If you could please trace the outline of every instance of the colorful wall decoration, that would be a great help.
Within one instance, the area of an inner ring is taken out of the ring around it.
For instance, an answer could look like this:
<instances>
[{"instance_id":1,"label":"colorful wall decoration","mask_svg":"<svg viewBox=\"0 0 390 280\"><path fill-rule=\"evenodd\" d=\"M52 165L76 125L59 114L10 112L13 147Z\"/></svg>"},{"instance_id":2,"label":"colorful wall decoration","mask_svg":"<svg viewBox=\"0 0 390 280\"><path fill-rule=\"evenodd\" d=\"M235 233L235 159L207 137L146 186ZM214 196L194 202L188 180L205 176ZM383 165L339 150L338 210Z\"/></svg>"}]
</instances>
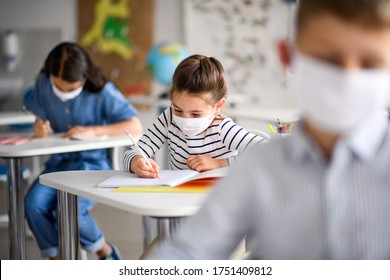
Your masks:
<instances>
[{"instance_id":1,"label":"colorful wall decoration","mask_svg":"<svg viewBox=\"0 0 390 280\"><path fill-rule=\"evenodd\" d=\"M126 96L132 95L147 94L150 92L150 87L151 81L146 66L146 56L152 45L153 35L153 0L78 0L78 33L79 43L86 48L93 58L102 68L109 78L115 82L116 84Z\"/></svg>"}]
</instances>

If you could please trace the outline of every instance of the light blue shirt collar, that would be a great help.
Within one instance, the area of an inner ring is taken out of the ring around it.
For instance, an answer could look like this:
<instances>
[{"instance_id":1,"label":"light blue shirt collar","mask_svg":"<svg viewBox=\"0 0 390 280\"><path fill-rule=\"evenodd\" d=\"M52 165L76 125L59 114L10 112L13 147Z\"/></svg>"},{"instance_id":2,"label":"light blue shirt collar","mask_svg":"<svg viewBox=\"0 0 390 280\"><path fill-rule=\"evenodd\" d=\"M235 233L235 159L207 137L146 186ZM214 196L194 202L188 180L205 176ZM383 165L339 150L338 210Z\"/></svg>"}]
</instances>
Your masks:
<instances>
[{"instance_id":1,"label":"light blue shirt collar","mask_svg":"<svg viewBox=\"0 0 390 280\"><path fill-rule=\"evenodd\" d=\"M388 130L388 126L389 122L388 117L384 112L379 112L374 114L369 117L356 129L346 136L344 140L347 145L358 158L362 160L369 160L375 155L384 139L386 134Z\"/></svg>"},{"instance_id":2,"label":"light blue shirt collar","mask_svg":"<svg viewBox=\"0 0 390 280\"><path fill-rule=\"evenodd\" d=\"M379 112L370 116L355 129L340 139L338 145L344 145L350 149L352 153L360 159L365 161L371 159L379 148L388 130L388 126L389 122L388 118L384 112ZM316 161L326 162L321 149L317 143L310 137L303 127L302 122L299 122L293 134L291 135L287 145L288 153L292 156L294 160L301 161L310 158Z\"/></svg>"}]
</instances>

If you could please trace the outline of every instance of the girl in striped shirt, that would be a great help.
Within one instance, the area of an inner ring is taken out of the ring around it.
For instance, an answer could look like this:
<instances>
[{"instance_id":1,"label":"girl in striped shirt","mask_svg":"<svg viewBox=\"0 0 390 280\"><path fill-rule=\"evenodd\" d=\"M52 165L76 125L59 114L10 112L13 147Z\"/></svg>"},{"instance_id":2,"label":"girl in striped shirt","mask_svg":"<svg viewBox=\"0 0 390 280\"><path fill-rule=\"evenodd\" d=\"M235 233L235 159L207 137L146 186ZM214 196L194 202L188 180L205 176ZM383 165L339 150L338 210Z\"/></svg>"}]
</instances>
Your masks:
<instances>
[{"instance_id":1,"label":"girl in striped shirt","mask_svg":"<svg viewBox=\"0 0 390 280\"><path fill-rule=\"evenodd\" d=\"M150 159L166 142L169 149L169 163L171 169L192 169L198 171L205 171L228 166L233 162L237 154L247 148L266 141L261 137L251 133L240 127L230 119L220 114L226 102L227 83L223 67L217 59L200 55L192 55L181 62L176 69L173 78L172 88L170 94L172 105L163 112L137 143L141 149ZM139 177L154 178L158 176L159 167L151 158L152 169L136 151L129 149L124 153L124 166L127 171L136 173Z\"/></svg>"}]
</instances>

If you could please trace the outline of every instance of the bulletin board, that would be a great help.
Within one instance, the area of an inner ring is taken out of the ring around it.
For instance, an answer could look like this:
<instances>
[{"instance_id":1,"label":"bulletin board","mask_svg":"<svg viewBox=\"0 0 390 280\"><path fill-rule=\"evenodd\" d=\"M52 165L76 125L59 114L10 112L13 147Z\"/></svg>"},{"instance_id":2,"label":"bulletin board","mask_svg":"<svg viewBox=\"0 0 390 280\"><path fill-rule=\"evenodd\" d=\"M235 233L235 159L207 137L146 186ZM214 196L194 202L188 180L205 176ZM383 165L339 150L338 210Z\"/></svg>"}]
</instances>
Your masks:
<instances>
[{"instance_id":1,"label":"bulletin board","mask_svg":"<svg viewBox=\"0 0 390 280\"><path fill-rule=\"evenodd\" d=\"M86 49L93 59L103 70L107 77L115 83L125 96L150 94L151 80L147 71L146 62L147 54L152 45L153 35L153 0L78 0L78 42Z\"/></svg>"},{"instance_id":2,"label":"bulletin board","mask_svg":"<svg viewBox=\"0 0 390 280\"><path fill-rule=\"evenodd\" d=\"M184 0L185 43L192 53L198 53L216 57L224 65L229 85L229 95L242 96L253 102L267 105L268 104L283 103L287 104L291 101L287 92L286 74L279 61L276 49L278 40L291 36L293 19L294 5L289 5L280 0Z\"/></svg>"}]
</instances>

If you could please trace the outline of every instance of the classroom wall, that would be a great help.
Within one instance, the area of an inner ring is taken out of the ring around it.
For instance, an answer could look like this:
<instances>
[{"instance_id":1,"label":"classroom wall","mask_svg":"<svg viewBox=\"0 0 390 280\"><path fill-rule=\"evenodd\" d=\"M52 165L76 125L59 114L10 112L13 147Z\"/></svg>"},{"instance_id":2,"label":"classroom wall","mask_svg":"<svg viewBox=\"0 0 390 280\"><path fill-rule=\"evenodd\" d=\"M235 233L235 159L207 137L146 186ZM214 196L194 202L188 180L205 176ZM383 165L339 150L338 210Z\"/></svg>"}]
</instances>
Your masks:
<instances>
[{"instance_id":1,"label":"classroom wall","mask_svg":"<svg viewBox=\"0 0 390 280\"><path fill-rule=\"evenodd\" d=\"M0 26L3 30L5 28L20 29L60 29L62 34L61 37L65 40L70 40L75 38L76 26L77 26L76 19L76 0L35 0L31 1L21 0L0 0Z\"/></svg>"},{"instance_id":2,"label":"classroom wall","mask_svg":"<svg viewBox=\"0 0 390 280\"><path fill-rule=\"evenodd\" d=\"M1 64L0 67L0 111L9 110L17 110L20 103L25 88L33 83L37 73L41 67L44 59L51 48L61 40L75 40L77 29L77 0L36 0L32 1L20 0L0 0L0 35L8 29L14 30L18 35L20 43L20 62L14 73L8 73ZM174 42L183 42L182 9L182 0L155 0L154 41L156 43L163 41ZM158 95L163 89L160 85L154 84L152 90L154 94Z\"/></svg>"},{"instance_id":3,"label":"classroom wall","mask_svg":"<svg viewBox=\"0 0 390 280\"><path fill-rule=\"evenodd\" d=\"M11 29L18 33L21 47L20 54L20 63L14 73L8 73L0 64L0 111L6 111L19 110L23 94L25 88L32 84L47 54L54 45L63 40L75 40L77 36L77 0L0 0L0 34L8 29ZM155 0L154 16L154 42L157 43L164 41L171 42L183 42L182 10L182 0ZM141 111L141 118L145 127L148 127L153 121L157 112L152 110L148 111ZM164 90L160 85L155 83L152 88L153 94L158 95Z\"/></svg>"},{"instance_id":4,"label":"classroom wall","mask_svg":"<svg viewBox=\"0 0 390 280\"><path fill-rule=\"evenodd\" d=\"M32 85L39 70L42 66L43 61L50 49L57 43L62 40L72 40L75 36L76 26L75 1L47 0L36 0L32 1L14 0L0 0L0 32L1 36L6 30L13 30L18 35L19 45L19 62L15 71L11 73L7 72L2 63L0 67L0 110L18 110L20 106L22 96L26 88Z\"/></svg>"}]
</instances>

